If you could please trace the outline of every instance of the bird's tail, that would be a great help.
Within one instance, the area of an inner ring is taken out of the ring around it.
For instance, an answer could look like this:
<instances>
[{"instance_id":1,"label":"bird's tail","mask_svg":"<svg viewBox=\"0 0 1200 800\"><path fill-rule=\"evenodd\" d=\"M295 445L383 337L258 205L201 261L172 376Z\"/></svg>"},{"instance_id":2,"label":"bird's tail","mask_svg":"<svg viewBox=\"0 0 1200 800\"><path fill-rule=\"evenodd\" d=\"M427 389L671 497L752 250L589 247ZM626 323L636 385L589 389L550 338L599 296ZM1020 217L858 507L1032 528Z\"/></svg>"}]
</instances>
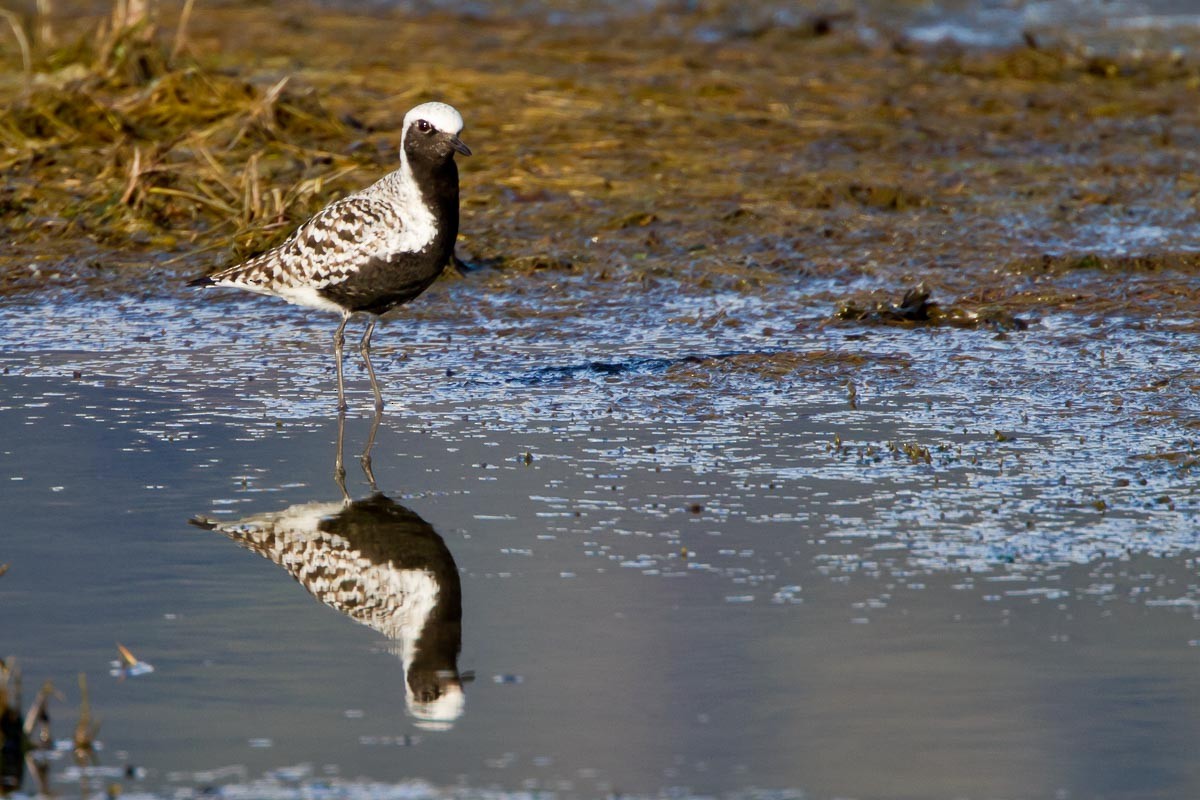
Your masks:
<instances>
[{"instance_id":1,"label":"bird's tail","mask_svg":"<svg viewBox=\"0 0 1200 800\"><path fill-rule=\"evenodd\" d=\"M187 285L193 287L201 287L215 285L216 281L210 276L207 275L188 281Z\"/></svg>"}]
</instances>

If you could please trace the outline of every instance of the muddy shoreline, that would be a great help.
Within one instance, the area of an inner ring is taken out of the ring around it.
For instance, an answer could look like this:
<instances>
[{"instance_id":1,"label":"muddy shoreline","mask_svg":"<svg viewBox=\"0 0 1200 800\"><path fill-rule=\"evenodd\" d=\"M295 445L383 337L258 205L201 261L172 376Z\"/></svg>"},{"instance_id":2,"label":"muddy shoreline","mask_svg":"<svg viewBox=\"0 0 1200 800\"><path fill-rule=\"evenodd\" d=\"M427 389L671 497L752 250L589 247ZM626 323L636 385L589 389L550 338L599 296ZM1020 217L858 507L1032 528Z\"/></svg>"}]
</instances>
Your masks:
<instances>
[{"instance_id":1,"label":"muddy shoreline","mask_svg":"<svg viewBox=\"0 0 1200 800\"><path fill-rule=\"evenodd\" d=\"M1200 65L1177 52L1100 56L1070 44L1032 41L1014 50L976 50L893 41L865 42L856 26L835 16L827 24L755 30L711 42L692 34L705 20L655 14L590 25L547 25L538 20L316 11L302 15L271 8L201 8L189 22L181 53L171 58L171 19L103 50L85 25L78 46L42 52L31 91L23 89L19 62L8 60L0 119L2 235L10 244L0 259L0 293L12 298L48 290L175 293L177 278L225 264L277 242L313 210L391 169L399 120L412 103L437 96L463 107L475 156L463 165L463 221L459 252L486 290L520 287L532 272L572 271L606 278L617 293L654 279L762 294L781 280L831 304L895 295L924 280L943 301L1015 314L1187 314L1196 301L1194 149L1200 140Z\"/></svg>"}]
</instances>

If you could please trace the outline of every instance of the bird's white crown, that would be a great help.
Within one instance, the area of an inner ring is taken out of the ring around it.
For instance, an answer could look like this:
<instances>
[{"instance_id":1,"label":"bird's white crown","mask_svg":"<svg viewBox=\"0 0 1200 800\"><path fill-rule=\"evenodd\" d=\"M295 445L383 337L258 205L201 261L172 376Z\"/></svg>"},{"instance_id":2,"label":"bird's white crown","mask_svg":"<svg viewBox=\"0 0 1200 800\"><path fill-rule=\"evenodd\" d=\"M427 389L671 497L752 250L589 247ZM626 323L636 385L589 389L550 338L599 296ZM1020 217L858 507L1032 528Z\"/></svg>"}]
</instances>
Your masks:
<instances>
[{"instance_id":1,"label":"bird's white crown","mask_svg":"<svg viewBox=\"0 0 1200 800\"><path fill-rule=\"evenodd\" d=\"M447 104L439 102L428 102L415 107L406 114L403 125L405 131L418 120L424 119L441 132L456 135L462 131L464 124L461 114L454 108Z\"/></svg>"},{"instance_id":2,"label":"bird's white crown","mask_svg":"<svg viewBox=\"0 0 1200 800\"><path fill-rule=\"evenodd\" d=\"M407 705L409 713L418 720L414 724L420 728L428 730L448 730L453 727L453 723L462 716L465 706L465 696L460 684L449 684L444 687L443 694L436 700L422 702L415 699L412 695L411 688L407 688Z\"/></svg>"}]
</instances>

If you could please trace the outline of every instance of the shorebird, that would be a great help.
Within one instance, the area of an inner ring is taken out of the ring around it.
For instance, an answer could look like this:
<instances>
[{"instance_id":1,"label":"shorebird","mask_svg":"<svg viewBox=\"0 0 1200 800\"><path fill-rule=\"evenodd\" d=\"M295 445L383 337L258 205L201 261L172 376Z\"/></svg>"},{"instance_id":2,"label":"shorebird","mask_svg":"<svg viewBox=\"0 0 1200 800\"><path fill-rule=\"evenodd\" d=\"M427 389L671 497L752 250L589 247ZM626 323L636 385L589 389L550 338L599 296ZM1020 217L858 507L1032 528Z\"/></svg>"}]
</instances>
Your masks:
<instances>
[{"instance_id":1,"label":"shorebird","mask_svg":"<svg viewBox=\"0 0 1200 800\"><path fill-rule=\"evenodd\" d=\"M446 103L429 102L408 111L402 125L399 168L367 187L327 206L298 228L286 242L241 264L191 281L188 285L231 287L279 297L288 302L340 314L342 319L334 335L339 410L346 410L342 367L345 324L358 313L369 317L359 348L369 374L377 412L383 409L383 399L370 358L371 337L380 316L420 295L435 280L452 257L459 223L459 185L455 154L470 155L471 151L459 138L464 123L459 112Z\"/></svg>"},{"instance_id":2,"label":"shorebird","mask_svg":"<svg viewBox=\"0 0 1200 800\"><path fill-rule=\"evenodd\" d=\"M462 637L462 596L458 568L443 538L422 517L377 491L365 499L306 503L237 520L217 520L199 515L189 521L197 527L220 532L242 547L262 555L283 568L317 600L388 637L404 671L406 706L419 728L448 730L465 710L464 684L471 676L460 674L457 664Z\"/></svg>"}]
</instances>

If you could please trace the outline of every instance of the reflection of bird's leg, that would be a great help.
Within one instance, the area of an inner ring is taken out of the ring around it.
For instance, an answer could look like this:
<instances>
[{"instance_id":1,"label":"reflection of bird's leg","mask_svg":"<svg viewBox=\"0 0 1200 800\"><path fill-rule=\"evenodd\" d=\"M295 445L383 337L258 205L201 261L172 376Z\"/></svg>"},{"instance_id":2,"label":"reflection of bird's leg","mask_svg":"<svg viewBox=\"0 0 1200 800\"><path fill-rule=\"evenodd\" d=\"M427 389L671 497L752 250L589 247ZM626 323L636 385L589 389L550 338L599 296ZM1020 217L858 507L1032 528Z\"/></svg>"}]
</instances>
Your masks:
<instances>
[{"instance_id":1,"label":"reflection of bird's leg","mask_svg":"<svg viewBox=\"0 0 1200 800\"><path fill-rule=\"evenodd\" d=\"M346 325L350 318L350 314L346 312L334 335L334 353L337 379L338 399L338 410L344 412L347 407L344 395L343 368L342 364L343 358L344 332Z\"/></svg>"},{"instance_id":2,"label":"reflection of bird's leg","mask_svg":"<svg viewBox=\"0 0 1200 800\"><path fill-rule=\"evenodd\" d=\"M379 492L376 481L372 468L371 451L375 443L376 436L382 419L382 407L377 407L365 448L359 458L363 470L369 482L372 492Z\"/></svg>"},{"instance_id":3,"label":"reflection of bird's leg","mask_svg":"<svg viewBox=\"0 0 1200 800\"><path fill-rule=\"evenodd\" d=\"M53 798L54 794L50 794L50 763L47 758L34 758L34 751L25 751L25 768L34 778L34 784L37 788L37 798Z\"/></svg>"},{"instance_id":4,"label":"reflection of bird's leg","mask_svg":"<svg viewBox=\"0 0 1200 800\"><path fill-rule=\"evenodd\" d=\"M339 410L338 417L337 438L335 464L334 477L345 501L349 502L351 498L346 488L345 481L346 472L344 466L343 455L344 432L346 412L344 407Z\"/></svg>"},{"instance_id":5,"label":"reflection of bird's leg","mask_svg":"<svg viewBox=\"0 0 1200 800\"><path fill-rule=\"evenodd\" d=\"M26 769L33 777L34 783L37 788L37 797L52 797L49 778L50 761L44 758L35 758L34 750L26 751L25 758Z\"/></svg>"},{"instance_id":6,"label":"reflection of bird's leg","mask_svg":"<svg viewBox=\"0 0 1200 800\"><path fill-rule=\"evenodd\" d=\"M48 707L49 700L54 696L62 696L54 688L50 681L46 681L37 694L26 715L22 728L25 735L38 749L51 749L53 742L50 730Z\"/></svg>"},{"instance_id":7,"label":"reflection of bird's leg","mask_svg":"<svg viewBox=\"0 0 1200 800\"><path fill-rule=\"evenodd\" d=\"M370 358L370 342L378 317L372 316L360 341L360 352L364 360L370 380L375 399L375 408L377 413L382 411L384 405L382 396Z\"/></svg>"}]
</instances>

